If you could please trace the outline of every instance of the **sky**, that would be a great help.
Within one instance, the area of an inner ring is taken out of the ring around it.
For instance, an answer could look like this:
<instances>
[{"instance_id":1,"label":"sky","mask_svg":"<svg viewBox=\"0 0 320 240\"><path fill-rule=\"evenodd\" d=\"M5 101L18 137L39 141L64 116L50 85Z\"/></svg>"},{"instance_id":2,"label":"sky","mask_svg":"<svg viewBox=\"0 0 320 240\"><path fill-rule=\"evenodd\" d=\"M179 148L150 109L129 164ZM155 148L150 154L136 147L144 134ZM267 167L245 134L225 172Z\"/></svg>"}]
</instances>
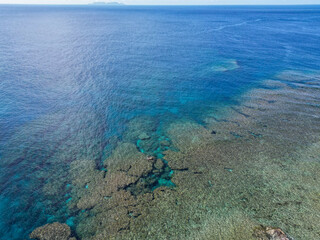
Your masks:
<instances>
[{"instance_id":1,"label":"sky","mask_svg":"<svg viewBox=\"0 0 320 240\"><path fill-rule=\"evenodd\" d=\"M91 3L97 1L105 1L103 2L116 1L130 5L268 5L268 4L272 5L301 4L320 4L320 0L108 0L49 0L0 0L0 4L33 4L86 4Z\"/></svg>"}]
</instances>

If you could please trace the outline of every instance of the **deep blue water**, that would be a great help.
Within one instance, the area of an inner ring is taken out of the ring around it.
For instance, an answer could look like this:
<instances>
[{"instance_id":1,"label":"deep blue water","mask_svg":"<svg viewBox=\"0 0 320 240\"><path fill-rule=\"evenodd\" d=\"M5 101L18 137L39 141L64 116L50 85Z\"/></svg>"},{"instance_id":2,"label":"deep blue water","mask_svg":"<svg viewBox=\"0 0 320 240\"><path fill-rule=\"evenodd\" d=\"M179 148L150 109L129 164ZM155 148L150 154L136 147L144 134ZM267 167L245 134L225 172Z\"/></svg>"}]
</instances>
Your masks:
<instances>
[{"instance_id":1,"label":"deep blue water","mask_svg":"<svg viewBox=\"0 0 320 240\"><path fill-rule=\"evenodd\" d=\"M23 239L36 227L52 221L66 222L71 225L74 213L67 209L68 194L67 170L69 163L76 159L95 159L99 168L112 149L112 140L116 135L120 141L128 121L138 116L151 116L157 119L160 133L161 124L183 118L192 119L202 123L206 110L237 103L237 96L258 85L263 80L267 79L284 70L297 69L305 71L320 69L320 6L282 7L158 7L134 6L110 7L88 6L20 6L0 5L0 168L0 239ZM60 196L51 198L44 194L42 188L48 182L62 183Z\"/></svg>"}]
</instances>

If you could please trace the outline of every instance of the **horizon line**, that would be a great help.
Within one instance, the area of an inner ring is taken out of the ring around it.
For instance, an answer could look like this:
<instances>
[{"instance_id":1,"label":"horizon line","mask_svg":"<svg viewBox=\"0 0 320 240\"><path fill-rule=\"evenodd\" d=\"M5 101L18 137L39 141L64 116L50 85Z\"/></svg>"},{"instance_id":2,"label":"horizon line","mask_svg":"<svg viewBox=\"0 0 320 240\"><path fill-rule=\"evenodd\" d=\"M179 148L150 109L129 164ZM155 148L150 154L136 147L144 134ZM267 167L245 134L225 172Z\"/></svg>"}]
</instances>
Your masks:
<instances>
[{"instance_id":1,"label":"horizon line","mask_svg":"<svg viewBox=\"0 0 320 240\"><path fill-rule=\"evenodd\" d=\"M100 7L107 6L111 7L136 6L320 6L320 3L314 4L306 4L302 3L292 4L123 4L125 3L118 4L114 4L116 5L105 3L107 4L100 4L102 5L97 4L95 5L93 1L92 3L75 4L65 3L14 3L0 3L0 5L50 5L48 6L53 5L60 6L58 5L71 6L95 6Z\"/></svg>"}]
</instances>

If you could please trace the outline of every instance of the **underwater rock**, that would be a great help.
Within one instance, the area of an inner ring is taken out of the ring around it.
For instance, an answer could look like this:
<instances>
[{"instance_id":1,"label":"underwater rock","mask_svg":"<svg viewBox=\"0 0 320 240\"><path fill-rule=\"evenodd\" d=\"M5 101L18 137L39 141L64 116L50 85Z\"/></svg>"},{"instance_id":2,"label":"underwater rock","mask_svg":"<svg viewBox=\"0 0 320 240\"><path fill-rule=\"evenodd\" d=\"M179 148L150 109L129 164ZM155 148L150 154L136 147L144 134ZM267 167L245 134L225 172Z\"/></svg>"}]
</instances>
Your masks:
<instances>
[{"instance_id":1,"label":"underwater rock","mask_svg":"<svg viewBox=\"0 0 320 240\"><path fill-rule=\"evenodd\" d=\"M164 164L162 160L161 159L157 159L154 165L156 169L157 168L158 169L162 169L164 166Z\"/></svg>"},{"instance_id":2,"label":"underwater rock","mask_svg":"<svg viewBox=\"0 0 320 240\"><path fill-rule=\"evenodd\" d=\"M32 239L43 240L67 240L76 239L74 238L70 238L71 234L71 232L70 228L67 224L63 224L56 222L54 223L45 225L37 228L30 234L30 238Z\"/></svg>"},{"instance_id":3,"label":"underwater rock","mask_svg":"<svg viewBox=\"0 0 320 240\"><path fill-rule=\"evenodd\" d=\"M254 235L257 239L262 240L293 240L293 239L289 237L279 228L266 227L262 227L258 229L257 229Z\"/></svg>"},{"instance_id":4,"label":"underwater rock","mask_svg":"<svg viewBox=\"0 0 320 240\"><path fill-rule=\"evenodd\" d=\"M142 140L146 140L152 138L146 133L144 132L142 133L137 137Z\"/></svg>"},{"instance_id":5,"label":"underwater rock","mask_svg":"<svg viewBox=\"0 0 320 240\"><path fill-rule=\"evenodd\" d=\"M147 160L154 162L156 159L154 156L149 156L148 155Z\"/></svg>"},{"instance_id":6,"label":"underwater rock","mask_svg":"<svg viewBox=\"0 0 320 240\"><path fill-rule=\"evenodd\" d=\"M277 228L273 228L267 227L266 229L266 233L270 240L290 240L290 239L281 229Z\"/></svg>"}]
</instances>

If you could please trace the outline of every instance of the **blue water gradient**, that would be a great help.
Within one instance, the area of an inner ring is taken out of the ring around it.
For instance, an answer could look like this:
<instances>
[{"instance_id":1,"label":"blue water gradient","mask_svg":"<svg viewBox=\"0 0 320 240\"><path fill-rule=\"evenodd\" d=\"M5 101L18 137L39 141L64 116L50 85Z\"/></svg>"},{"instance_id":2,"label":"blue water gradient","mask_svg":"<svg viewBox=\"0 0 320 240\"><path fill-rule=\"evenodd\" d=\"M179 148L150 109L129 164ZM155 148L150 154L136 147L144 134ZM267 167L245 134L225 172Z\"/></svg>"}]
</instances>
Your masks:
<instances>
[{"instance_id":1,"label":"blue water gradient","mask_svg":"<svg viewBox=\"0 0 320 240\"><path fill-rule=\"evenodd\" d=\"M298 69L304 71L320 69L320 7L314 6L276 7L197 7L163 7L131 6L112 7L90 6L24 6L0 5L0 184L1 188L0 203L0 239L24 239L35 228L48 222L61 221L73 227L76 223L74 216L78 214L69 210L66 205L70 199L70 184L67 179L69 163L77 159L95 159L98 168L102 169L102 163L113 148L112 139L121 139L128 122L135 117L152 116L158 123L157 133L162 139L161 124L179 119L193 119L202 124L204 113L209 109L219 109L231 104L237 104L237 97L283 70ZM59 194L51 198L42 191L43 186L52 182L61 185Z\"/></svg>"}]
</instances>

